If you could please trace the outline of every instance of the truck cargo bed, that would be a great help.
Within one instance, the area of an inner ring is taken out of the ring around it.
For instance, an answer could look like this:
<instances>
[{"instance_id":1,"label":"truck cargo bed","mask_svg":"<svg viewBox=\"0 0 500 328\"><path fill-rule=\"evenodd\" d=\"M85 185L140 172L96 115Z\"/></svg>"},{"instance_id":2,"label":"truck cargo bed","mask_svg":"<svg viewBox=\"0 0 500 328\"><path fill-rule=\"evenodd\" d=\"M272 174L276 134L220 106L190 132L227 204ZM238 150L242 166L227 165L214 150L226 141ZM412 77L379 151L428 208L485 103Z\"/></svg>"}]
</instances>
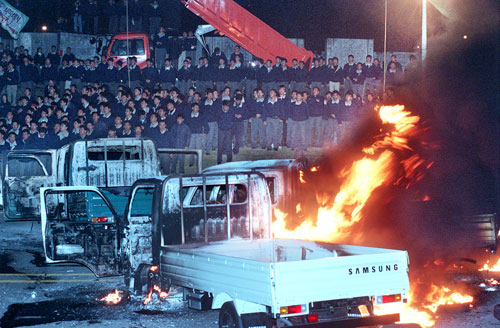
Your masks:
<instances>
[{"instance_id":1,"label":"truck cargo bed","mask_svg":"<svg viewBox=\"0 0 500 328\"><path fill-rule=\"evenodd\" d=\"M232 297L269 306L273 313L279 313L280 306L338 299L390 294L408 290L408 277L407 272L408 258L407 253L403 251L302 241L272 239L274 240L234 240L212 243L162 247L161 270L174 284L215 294L223 292Z\"/></svg>"}]
</instances>

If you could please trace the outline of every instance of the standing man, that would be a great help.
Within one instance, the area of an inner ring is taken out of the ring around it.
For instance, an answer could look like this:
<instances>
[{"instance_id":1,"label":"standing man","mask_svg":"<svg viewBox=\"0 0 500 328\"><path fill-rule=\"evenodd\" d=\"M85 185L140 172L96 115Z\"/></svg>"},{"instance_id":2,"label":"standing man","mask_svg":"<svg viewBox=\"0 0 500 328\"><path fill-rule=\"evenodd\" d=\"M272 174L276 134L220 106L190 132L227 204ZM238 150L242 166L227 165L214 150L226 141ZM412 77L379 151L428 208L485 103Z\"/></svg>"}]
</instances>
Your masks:
<instances>
[{"instance_id":1,"label":"standing man","mask_svg":"<svg viewBox=\"0 0 500 328\"><path fill-rule=\"evenodd\" d=\"M246 142L245 139L248 139L248 135L244 135L247 133L247 129L244 128L244 124L249 122L246 120L247 112L246 105L243 101L243 96L241 93L237 93L232 108L234 112L233 127L232 131L233 131L234 146L233 150L234 154L238 154L241 147L245 146Z\"/></svg>"},{"instance_id":2,"label":"standing man","mask_svg":"<svg viewBox=\"0 0 500 328\"><path fill-rule=\"evenodd\" d=\"M158 2L158 0L153 0L149 7L148 6L149 26L150 34L152 34L159 30L160 25L161 23L162 9Z\"/></svg>"},{"instance_id":3,"label":"standing man","mask_svg":"<svg viewBox=\"0 0 500 328\"><path fill-rule=\"evenodd\" d=\"M99 30L99 14L100 16L99 8L97 4L96 0L89 0L87 5L85 7L84 13L84 17L85 31L88 33L93 34L97 34Z\"/></svg>"},{"instance_id":4,"label":"standing man","mask_svg":"<svg viewBox=\"0 0 500 328\"><path fill-rule=\"evenodd\" d=\"M314 58L314 65L311 69L308 76L308 81L310 85L311 89L318 88L320 91L323 87L324 77L322 73L323 73L323 69L320 65L320 62L318 58Z\"/></svg>"},{"instance_id":5,"label":"standing man","mask_svg":"<svg viewBox=\"0 0 500 328\"><path fill-rule=\"evenodd\" d=\"M344 77L342 70L342 69L338 64L338 59L339 58L335 57L331 60L331 65L330 62L330 58L328 61L329 63L327 73L328 78L329 82L329 91L331 92L335 91L339 91L341 83L343 83Z\"/></svg>"},{"instance_id":6,"label":"standing man","mask_svg":"<svg viewBox=\"0 0 500 328\"><path fill-rule=\"evenodd\" d=\"M200 107L198 103L191 104L191 112L187 118L186 123L190 129L191 135L189 146L189 149L198 149L202 150L205 143L206 136L209 132L209 127L205 116L200 111ZM191 155L189 159L189 166L193 166L195 157L194 155Z\"/></svg>"},{"instance_id":7,"label":"standing man","mask_svg":"<svg viewBox=\"0 0 500 328\"><path fill-rule=\"evenodd\" d=\"M73 5L73 11L74 33L83 33L82 16L83 10L83 6L80 0L76 0Z\"/></svg>"},{"instance_id":8,"label":"standing man","mask_svg":"<svg viewBox=\"0 0 500 328\"><path fill-rule=\"evenodd\" d=\"M222 164L222 154L225 153L227 158L227 162L232 162L232 151L231 147L232 143L232 131L233 127L234 111L230 108L230 104L228 100L224 100L222 103L222 109L218 109L218 118L217 122L218 126L218 139L217 160L217 164Z\"/></svg>"},{"instance_id":9,"label":"standing man","mask_svg":"<svg viewBox=\"0 0 500 328\"><path fill-rule=\"evenodd\" d=\"M189 128L184 122L184 115L180 113L177 115L176 124L172 127L171 132L172 144L173 148L182 149L188 149L189 143L190 145L191 133ZM175 173L177 169L177 164L179 161L179 174L184 174L184 162L185 154L171 154L172 162L171 173Z\"/></svg>"},{"instance_id":10,"label":"standing man","mask_svg":"<svg viewBox=\"0 0 500 328\"><path fill-rule=\"evenodd\" d=\"M152 40L154 44L155 48L155 65L158 69L163 64L166 58L167 50L167 45L168 39L166 35L166 31L165 27L161 26L158 33L153 36Z\"/></svg>"},{"instance_id":11,"label":"standing man","mask_svg":"<svg viewBox=\"0 0 500 328\"><path fill-rule=\"evenodd\" d=\"M167 58L164 63L164 67L160 68L159 81L161 84L161 88L171 90L176 84L177 71L172 65L172 60L171 58ZM181 92L182 94L182 89Z\"/></svg>"},{"instance_id":12,"label":"standing man","mask_svg":"<svg viewBox=\"0 0 500 328\"><path fill-rule=\"evenodd\" d=\"M262 115L264 110L264 105L265 98L264 93L262 89L258 89L254 92L255 94L255 99L253 99L250 105L251 106L250 111L251 115L249 120L251 128L251 145L252 149L257 148L257 143L259 143L263 150L266 148L265 141L265 132Z\"/></svg>"},{"instance_id":13,"label":"standing man","mask_svg":"<svg viewBox=\"0 0 500 328\"><path fill-rule=\"evenodd\" d=\"M159 79L158 69L153 66L153 63L151 59L147 59L146 64L147 62L147 66L141 70L142 84L144 88L154 89Z\"/></svg>"},{"instance_id":14,"label":"standing man","mask_svg":"<svg viewBox=\"0 0 500 328\"><path fill-rule=\"evenodd\" d=\"M348 63L345 64L343 69L344 77L344 84L345 90L346 92L353 89L353 85L351 77L356 69L356 65L354 61L354 56L349 54L348 59Z\"/></svg>"},{"instance_id":15,"label":"standing man","mask_svg":"<svg viewBox=\"0 0 500 328\"><path fill-rule=\"evenodd\" d=\"M312 145L315 147L321 147L322 135L322 117L324 114L324 99L320 94L320 90L315 86L312 91L312 96L307 101L308 106L309 116L306 132L308 146ZM314 144L312 138L314 133Z\"/></svg>"},{"instance_id":16,"label":"standing man","mask_svg":"<svg viewBox=\"0 0 500 328\"><path fill-rule=\"evenodd\" d=\"M306 141L306 127L307 121L309 117L307 104L303 100L303 95L301 92L297 92L295 102L291 103L290 115L290 119L292 122L293 129L291 129L292 141L292 145L288 145L295 149L302 149L307 148Z\"/></svg>"},{"instance_id":17,"label":"standing man","mask_svg":"<svg viewBox=\"0 0 500 328\"><path fill-rule=\"evenodd\" d=\"M31 90L35 90L36 83L38 80L38 71L35 66L31 63L29 61L28 57L24 57L23 59L23 63L21 64L19 68L20 78L20 86L21 92L23 92L28 88Z\"/></svg>"},{"instance_id":18,"label":"standing man","mask_svg":"<svg viewBox=\"0 0 500 328\"><path fill-rule=\"evenodd\" d=\"M187 93L189 89L192 85L193 75L193 69L192 69L188 60L184 60L183 65L183 67L177 72L178 84L179 89L182 95L183 94L187 94Z\"/></svg>"},{"instance_id":19,"label":"standing man","mask_svg":"<svg viewBox=\"0 0 500 328\"><path fill-rule=\"evenodd\" d=\"M8 70L6 75L7 83L7 89L6 87L8 101L13 105L17 104L17 92L19 81L19 74L17 70L15 68L13 62L9 62L7 68Z\"/></svg>"},{"instance_id":20,"label":"standing man","mask_svg":"<svg viewBox=\"0 0 500 328\"><path fill-rule=\"evenodd\" d=\"M273 149L276 151L278 150L282 140L283 134L283 122L285 118L284 115L283 108L278 100L277 93L275 89L270 89L268 100L264 104L262 118L263 116L263 123L265 130L266 139L265 146L269 151Z\"/></svg>"},{"instance_id":21,"label":"standing man","mask_svg":"<svg viewBox=\"0 0 500 328\"><path fill-rule=\"evenodd\" d=\"M214 93L212 89L208 89L207 92L206 98L202 104L202 112L206 119L209 129L207 137L205 139L205 151L206 155L210 155L210 151L215 150L217 143L217 135L218 131L217 122L217 105L220 106L220 104L214 100Z\"/></svg>"}]
</instances>

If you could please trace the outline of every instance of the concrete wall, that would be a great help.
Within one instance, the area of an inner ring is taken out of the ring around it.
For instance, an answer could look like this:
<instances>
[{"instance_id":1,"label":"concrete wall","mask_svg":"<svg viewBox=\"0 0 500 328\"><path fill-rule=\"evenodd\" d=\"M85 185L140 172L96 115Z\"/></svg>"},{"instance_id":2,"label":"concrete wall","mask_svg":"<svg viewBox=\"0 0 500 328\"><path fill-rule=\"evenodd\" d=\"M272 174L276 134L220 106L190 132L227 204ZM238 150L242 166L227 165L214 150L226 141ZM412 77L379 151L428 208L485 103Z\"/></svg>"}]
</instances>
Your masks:
<instances>
[{"instance_id":1,"label":"concrete wall","mask_svg":"<svg viewBox=\"0 0 500 328\"><path fill-rule=\"evenodd\" d=\"M96 49L95 45L90 45L89 40L94 36L83 34L77 34L63 32L59 33L20 33L19 39L13 41L13 47L23 46L30 51L33 55L38 47L41 47L44 54L49 53L51 45L56 45L57 49L60 50L65 51L66 47L71 47L73 52L78 59L86 59L96 55Z\"/></svg>"},{"instance_id":2,"label":"concrete wall","mask_svg":"<svg viewBox=\"0 0 500 328\"><path fill-rule=\"evenodd\" d=\"M366 56L369 55L373 55L374 49L374 40L370 39L348 39L328 38L326 41L326 58L339 57L339 63L342 67L346 63L349 55L351 54L354 56L355 62L365 62Z\"/></svg>"},{"instance_id":3,"label":"concrete wall","mask_svg":"<svg viewBox=\"0 0 500 328\"><path fill-rule=\"evenodd\" d=\"M210 51L213 51L214 48L218 47L225 53L229 61L230 56L234 51L234 49L237 43L226 37L206 37L205 41ZM287 39L300 47L304 47L304 39L292 38ZM203 55L203 49L202 45L198 43L196 57L197 59ZM252 56L249 52L242 48L242 51L244 55L245 61L252 59ZM266 60L266 58L263 59Z\"/></svg>"}]
</instances>

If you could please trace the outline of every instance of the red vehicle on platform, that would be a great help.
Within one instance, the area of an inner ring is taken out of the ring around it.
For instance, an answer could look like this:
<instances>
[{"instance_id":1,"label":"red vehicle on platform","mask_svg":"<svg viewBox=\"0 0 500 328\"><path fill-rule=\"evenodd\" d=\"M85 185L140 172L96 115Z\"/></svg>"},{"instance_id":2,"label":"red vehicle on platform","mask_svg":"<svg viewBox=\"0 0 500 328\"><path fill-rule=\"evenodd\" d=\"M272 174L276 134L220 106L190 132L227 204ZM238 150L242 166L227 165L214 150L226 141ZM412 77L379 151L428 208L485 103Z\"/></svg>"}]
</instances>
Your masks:
<instances>
[{"instance_id":1,"label":"red vehicle on platform","mask_svg":"<svg viewBox=\"0 0 500 328\"><path fill-rule=\"evenodd\" d=\"M103 54L107 59L112 58L115 63L120 59L126 65L127 58L133 56L137 58L137 64L141 69L146 67L146 60L152 57L151 56L150 41L148 35L142 32L131 32L127 33L121 33L113 35L107 46L103 50ZM127 43L127 38L128 40L128 46Z\"/></svg>"}]
</instances>

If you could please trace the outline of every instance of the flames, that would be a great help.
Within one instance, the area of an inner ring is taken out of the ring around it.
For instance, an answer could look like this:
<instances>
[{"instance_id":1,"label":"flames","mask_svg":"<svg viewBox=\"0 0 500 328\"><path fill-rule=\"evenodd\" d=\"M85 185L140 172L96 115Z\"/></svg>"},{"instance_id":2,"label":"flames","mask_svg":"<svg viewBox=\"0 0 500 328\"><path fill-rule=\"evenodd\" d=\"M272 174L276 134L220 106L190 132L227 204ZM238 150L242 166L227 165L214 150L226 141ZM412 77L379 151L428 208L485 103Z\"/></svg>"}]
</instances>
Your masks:
<instances>
[{"instance_id":1,"label":"flames","mask_svg":"<svg viewBox=\"0 0 500 328\"><path fill-rule=\"evenodd\" d=\"M500 258L496 264L490 265L490 261L489 260L484 264L482 268L479 269L479 271L497 272L500 272Z\"/></svg>"},{"instance_id":2,"label":"flames","mask_svg":"<svg viewBox=\"0 0 500 328\"><path fill-rule=\"evenodd\" d=\"M149 289L149 291L143 303L145 305L149 304L152 301L154 292L157 296L158 294L159 299L162 300L166 299L169 295L169 293L165 291L164 291L157 285L152 285Z\"/></svg>"},{"instance_id":3,"label":"flames","mask_svg":"<svg viewBox=\"0 0 500 328\"><path fill-rule=\"evenodd\" d=\"M431 147L435 149L436 145L419 139L419 135L424 129L419 126L420 118L407 110L401 105L385 106L375 108L383 127L370 145L362 147L360 156L340 169L332 178L339 181L340 188L334 193L316 192L315 198L317 211L314 215L309 215L303 211L303 204L298 203L294 215L301 218L301 222L291 229L287 224L290 214L281 209L275 209L272 229L274 237L289 239L306 239L319 241L338 242L345 240L356 241L356 236L352 233L353 227L363 219L363 210L376 189L380 187L397 185L408 190L423 179L427 170L433 165L432 161L420 156L411 140L417 140L421 147ZM425 296L413 297L418 284L412 284L412 290L408 295L408 303L404 304L399 303L399 310L389 309L389 313L401 313L401 323L417 323L422 327L430 327L434 326L439 306L454 304L470 304L474 298L466 293L454 291L452 287L433 284L427 287ZM314 167L308 171L299 171L299 182L306 186L310 178L316 174L323 179L321 167ZM430 201L429 194L415 198L421 201ZM388 309L377 309L376 314L385 314ZM497 268L500 272L500 261Z\"/></svg>"},{"instance_id":4,"label":"flames","mask_svg":"<svg viewBox=\"0 0 500 328\"><path fill-rule=\"evenodd\" d=\"M112 292L111 292L102 298L97 300L105 303L108 305L114 305L118 304L122 301L123 297L123 292L116 289Z\"/></svg>"},{"instance_id":5,"label":"flames","mask_svg":"<svg viewBox=\"0 0 500 328\"><path fill-rule=\"evenodd\" d=\"M339 172L336 177L341 181L341 187L335 195L316 193L317 207L317 217L306 217L295 229L288 229L286 223L287 214L279 209L275 210L275 218L272 229L275 238L302 239L312 239L322 241L338 241L340 236L345 236L353 225L362 219L362 210L376 188L385 185L397 184L407 187L421 180L425 170L432 166L432 162L422 158L416 153L403 160L398 160L397 151L413 152L413 148L409 145L409 139L417 135L419 131L417 124L421 119L417 116L413 115L401 105L376 107L376 110L386 130L379 135L371 145L362 149L363 157L350 163ZM307 184L306 173L302 169L299 173L299 181L303 184ZM313 167L308 174L321 174L321 167ZM405 172L399 177L395 177L396 168L401 168Z\"/></svg>"},{"instance_id":6,"label":"flames","mask_svg":"<svg viewBox=\"0 0 500 328\"><path fill-rule=\"evenodd\" d=\"M167 291L163 291L158 285L154 284L150 284L149 290L147 295L143 302L144 305L150 304L153 298L153 295L157 295L160 301L164 300L165 299L170 295ZM158 266L152 266L149 268L150 274L154 274L158 272L159 269Z\"/></svg>"}]
</instances>

